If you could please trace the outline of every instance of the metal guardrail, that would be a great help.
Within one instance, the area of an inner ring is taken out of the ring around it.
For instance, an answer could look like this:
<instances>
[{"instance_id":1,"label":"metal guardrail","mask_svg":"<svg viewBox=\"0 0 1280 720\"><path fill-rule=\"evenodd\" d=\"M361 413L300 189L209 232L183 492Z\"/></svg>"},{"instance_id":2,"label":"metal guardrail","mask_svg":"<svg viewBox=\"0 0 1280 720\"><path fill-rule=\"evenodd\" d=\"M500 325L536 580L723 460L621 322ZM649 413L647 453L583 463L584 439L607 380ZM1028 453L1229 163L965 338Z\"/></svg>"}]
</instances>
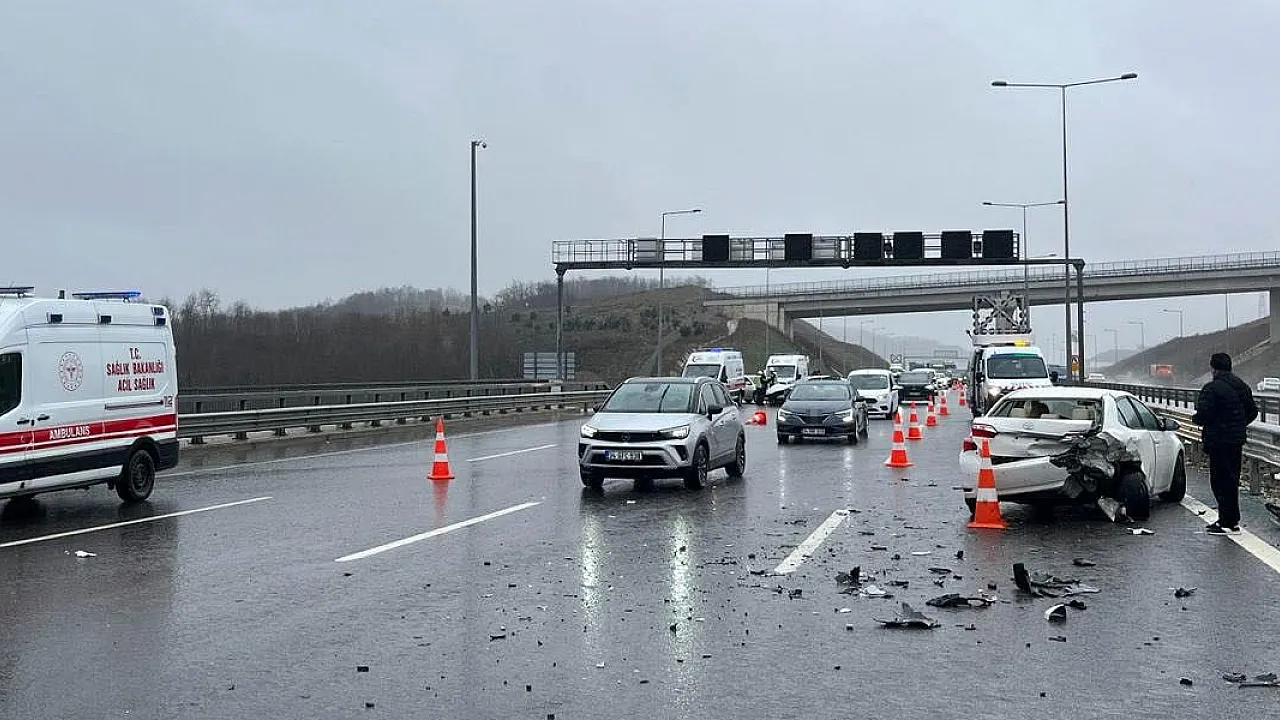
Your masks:
<instances>
[{"instance_id":1,"label":"metal guardrail","mask_svg":"<svg viewBox=\"0 0 1280 720\"><path fill-rule=\"evenodd\" d=\"M411 383L368 383L357 385L282 386L271 388L206 388L183 391L178 396L178 414L192 414L333 405L344 405L489 396L504 396L548 392L555 386L567 391L601 390L609 387L603 383L533 381L486 381L474 383L454 381Z\"/></svg>"},{"instance_id":2,"label":"metal guardrail","mask_svg":"<svg viewBox=\"0 0 1280 720\"><path fill-rule=\"evenodd\" d=\"M180 414L178 436L202 445L205 437L231 435L240 440L247 439L248 433L269 431L278 436L286 436L289 430L304 428L313 433L320 432L323 427L331 425L350 430L356 423L365 423L375 427L388 422L400 424L416 419L426 422L436 418L515 413L538 410L580 407L585 410L607 399L610 389L478 396L456 398L291 407Z\"/></svg>"},{"instance_id":3,"label":"metal guardrail","mask_svg":"<svg viewBox=\"0 0 1280 720\"><path fill-rule=\"evenodd\" d=\"M1020 283L1024 282L1024 270L1020 267L1015 270L951 272L891 276L863 279L714 288L718 292L735 297L767 297L826 294L858 291L960 287ZM1091 263L1085 266L1083 276L1085 280L1113 277L1130 277L1147 275L1255 268L1280 268L1280 252L1272 251L1115 262ZM1030 282L1062 282L1064 270L1060 267L1041 263L1028 268L1025 275Z\"/></svg>"}]
</instances>

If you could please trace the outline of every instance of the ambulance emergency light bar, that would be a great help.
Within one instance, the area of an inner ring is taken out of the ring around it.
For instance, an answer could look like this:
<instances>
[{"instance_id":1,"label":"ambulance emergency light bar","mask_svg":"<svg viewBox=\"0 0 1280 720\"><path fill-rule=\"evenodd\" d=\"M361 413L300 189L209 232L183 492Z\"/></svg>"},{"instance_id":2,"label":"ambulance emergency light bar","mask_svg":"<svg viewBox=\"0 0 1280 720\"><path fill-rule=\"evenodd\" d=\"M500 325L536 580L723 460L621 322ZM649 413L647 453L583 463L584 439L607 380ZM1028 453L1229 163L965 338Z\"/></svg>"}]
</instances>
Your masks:
<instances>
[{"instance_id":1,"label":"ambulance emergency light bar","mask_svg":"<svg viewBox=\"0 0 1280 720\"><path fill-rule=\"evenodd\" d=\"M858 232L842 235L816 235L809 233L790 233L775 237L733 237L725 234L679 239L640 238L555 241L551 258L559 273L574 269L632 269L638 267L708 268L713 267L774 267L927 266L1021 264L1020 236L1012 229L979 230L954 230L932 233L915 231L883 232ZM1031 264L1064 264L1062 259L1027 260Z\"/></svg>"},{"instance_id":2,"label":"ambulance emergency light bar","mask_svg":"<svg viewBox=\"0 0 1280 720\"><path fill-rule=\"evenodd\" d=\"M131 290L126 291L92 291L71 293L74 298L84 300L121 300L125 301L136 300L142 296L141 291Z\"/></svg>"}]
</instances>

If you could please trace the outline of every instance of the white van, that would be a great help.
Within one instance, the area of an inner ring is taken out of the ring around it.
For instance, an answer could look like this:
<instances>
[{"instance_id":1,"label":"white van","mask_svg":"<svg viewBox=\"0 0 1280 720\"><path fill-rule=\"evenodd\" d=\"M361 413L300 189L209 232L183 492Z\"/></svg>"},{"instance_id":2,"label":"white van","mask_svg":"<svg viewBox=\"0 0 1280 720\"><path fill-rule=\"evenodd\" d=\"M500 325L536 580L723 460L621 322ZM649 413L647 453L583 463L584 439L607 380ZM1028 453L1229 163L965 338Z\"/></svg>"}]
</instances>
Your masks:
<instances>
[{"instance_id":1,"label":"white van","mask_svg":"<svg viewBox=\"0 0 1280 720\"><path fill-rule=\"evenodd\" d=\"M138 292L77 293L73 299L32 298L30 287L0 287L0 499L107 483L127 502L143 501L153 492L156 471L175 466L178 459L175 350L166 307L135 302Z\"/></svg>"},{"instance_id":2,"label":"white van","mask_svg":"<svg viewBox=\"0 0 1280 720\"><path fill-rule=\"evenodd\" d=\"M850 372L847 379L861 396L873 399L874 403L868 405L868 412L881 415L887 419L892 417L897 411L899 403L898 387L890 370L880 368L858 369Z\"/></svg>"},{"instance_id":3,"label":"white van","mask_svg":"<svg viewBox=\"0 0 1280 720\"><path fill-rule=\"evenodd\" d=\"M715 348L692 352L683 367L682 377L713 377L725 384L734 400L740 404L748 392L749 382L745 375L745 367L742 353L736 350Z\"/></svg>"},{"instance_id":4,"label":"white van","mask_svg":"<svg viewBox=\"0 0 1280 720\"><path fill-rule=\"evenodd\" d=\"M809 357L805 355L793 354L787 355L772 355L767 358L765 370L766 375L772 374L777 377L764 388L763 396L766 402L780 405L797 381L810 376Z\"/></svg>"},{"instance_id":5,"label":"white van","mask_svg":"<svg viewBox=\"0 0 1280 720\"><path fill-rule=\"evenodd\" d=\"M1012 391L1027 388L1053 386L1046 361L1040 349L1024 341L1017 341L1007 344L981 346L976 348L969 368L969 403L974 416L984 415L1000 397Z\"/></svg>"}]
</instances>

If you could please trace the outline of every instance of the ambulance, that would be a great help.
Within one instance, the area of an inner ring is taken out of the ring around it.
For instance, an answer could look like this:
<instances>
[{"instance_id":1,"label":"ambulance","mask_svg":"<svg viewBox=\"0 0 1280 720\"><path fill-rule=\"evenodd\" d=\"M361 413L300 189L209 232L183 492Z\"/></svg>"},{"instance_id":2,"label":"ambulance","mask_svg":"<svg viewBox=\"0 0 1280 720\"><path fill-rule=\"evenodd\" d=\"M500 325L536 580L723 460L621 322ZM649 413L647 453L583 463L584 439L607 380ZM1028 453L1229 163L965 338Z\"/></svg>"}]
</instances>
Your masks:
<instances>
[{"instance_id":1,"label":"ambulance","mask_svg":"<svg viewBox=\"0 0 1280 720\"><path fill-rule=\"evenodd\" d=\"M25 287L0 287L0 499L26 497L52 491L108 484L125 502L140 502L152 493L157 472L178 464L176 356L168 310L164 306L141 303L138 291L74 293L72 298L37 298Z\"/></svg>"},{"instance_id":2,"label":"ambulance","mask_svg":"<svg viewBox=\"0 0 1280 720\"><path fill-rule=\"evenodd\" d=\"M749 382L745 375L745 366L741 351L727 348L708 348L690 353L682 370L682 377L713 377L725 384L731 396L736 402L741 403L749 392Z\"/></svg>"}]
</instances>

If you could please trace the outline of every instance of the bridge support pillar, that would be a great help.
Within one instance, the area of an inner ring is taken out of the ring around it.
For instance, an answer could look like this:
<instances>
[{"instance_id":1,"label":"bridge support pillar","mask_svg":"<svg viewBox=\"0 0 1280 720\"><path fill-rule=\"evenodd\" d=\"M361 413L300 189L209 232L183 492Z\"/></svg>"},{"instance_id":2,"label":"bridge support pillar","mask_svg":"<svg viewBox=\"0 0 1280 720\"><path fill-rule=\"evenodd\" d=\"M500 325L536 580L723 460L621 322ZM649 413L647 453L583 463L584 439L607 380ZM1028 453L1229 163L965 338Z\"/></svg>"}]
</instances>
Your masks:
<instances>
[{"instance_id":1,"label":"bridge support pillar","mask_svg":"<svg viewBox=\"0 0 1280 720\"><path fill-rule=\"evenodd\" d=\"M1269 291L1269 341L1274 345L1280 342L1280 305L1277 304L1280 299L1280 288L1274 288Z\"/></svg>"}]
</instances>

